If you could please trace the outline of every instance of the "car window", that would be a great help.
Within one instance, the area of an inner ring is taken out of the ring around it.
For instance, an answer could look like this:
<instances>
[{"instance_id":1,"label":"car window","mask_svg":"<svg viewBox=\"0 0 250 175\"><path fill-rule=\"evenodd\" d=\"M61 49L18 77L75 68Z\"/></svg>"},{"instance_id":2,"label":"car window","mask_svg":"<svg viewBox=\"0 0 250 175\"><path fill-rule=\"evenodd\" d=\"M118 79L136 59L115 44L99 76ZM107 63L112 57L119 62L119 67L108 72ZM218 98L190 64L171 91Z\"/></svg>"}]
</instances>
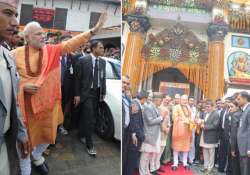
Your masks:
<instances>
[{"instance_id":1,"label":"car window","mask_svg":"<svg viewBox=\"0 0 250 175\"><path fill-rule=\"evenodd\" d=\"M106 61L106 78L109 79L120 79L121 77L120 72L121 74L121 68L120 63L115 63L110 61Z\"/></svg>"}]
</instances>

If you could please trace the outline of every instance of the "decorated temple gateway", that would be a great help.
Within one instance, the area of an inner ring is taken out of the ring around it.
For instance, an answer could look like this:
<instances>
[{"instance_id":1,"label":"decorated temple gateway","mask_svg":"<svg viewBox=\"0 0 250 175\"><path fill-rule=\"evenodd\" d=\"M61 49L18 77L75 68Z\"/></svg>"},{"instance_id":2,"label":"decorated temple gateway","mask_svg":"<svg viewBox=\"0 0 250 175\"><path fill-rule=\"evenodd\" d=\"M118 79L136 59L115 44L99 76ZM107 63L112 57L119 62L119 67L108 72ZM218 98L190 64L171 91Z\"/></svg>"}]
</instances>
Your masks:
<instances>
[{"instance_id":1,"label":"decorated temple gateway","mask_svg":"<svg viewBox=\"0 0 250 175\"><path fill-rule=\"evenodd\" d=\"M136 93L140 89L156 91L160 91L166 94L174 95L176 93L187 93L198 99L202 97L209 98L214 100L221 97L231 95L237 91L250 89L250 1L244 0L143 0L123 0L123 38L122 42L123 50L123 75L130 75L132 93Z\"/></svg>"}]
</instances>

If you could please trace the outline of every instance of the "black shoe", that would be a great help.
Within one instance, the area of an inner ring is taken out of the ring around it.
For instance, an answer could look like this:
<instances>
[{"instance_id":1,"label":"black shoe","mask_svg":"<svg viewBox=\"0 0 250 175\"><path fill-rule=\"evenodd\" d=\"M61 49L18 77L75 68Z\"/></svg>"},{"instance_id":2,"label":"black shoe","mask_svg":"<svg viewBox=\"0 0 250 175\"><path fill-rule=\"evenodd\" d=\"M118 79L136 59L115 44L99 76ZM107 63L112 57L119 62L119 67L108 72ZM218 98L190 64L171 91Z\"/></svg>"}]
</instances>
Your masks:
<instances>
[{"instance_id":1,"label":"black shoe","mask_svg":"<svg viewBox=\"0 0 250 175\"><path fill-rule=\"evenodd\" d=\"M95 147L89 148L87 146L87 151L90 156L94 156L95 157L96 156L96 152L94 148Z\"/></svg>"},{"instance_id":2,"label":"black shoe","mask_svg":"<svg viewBox=\"0 0 250 175\"><path fill-rule=\"evenodd\" d=\"M49 173L49 169L48 165L44 162L44 163L38 166L35 166L34 164L35 169L39 174L43 175L47 175Z\"/></svg>"},{"instance_id":3,"label":"black shoe","mask_svg":"<svg viewBox=\"0 0 250 175\"><path fill-rule=\"evenodd\" d=\"M190 170L190 166L188 165L187 165L183 167L187 170Z\"/></svg>"},{"instance_id":4,"label":"black shoe","mask_svg":"<svg viewBox=\"0 0 250 175\"><path fill-rule=\"evenodd\" d=\"M151 172L152 175L160 175L157 173L157 169L156 171Z\"/></svg>"},{"instance_id":5,"label":"black shoe","mask_svg":"<svg viewBox=\"0 0 250 175\"><path fill-rule=\"evenodd\" d=\"M177 169L177 166L173 166L170 168L174 171L178 170Z\"/></svg>"}]
</instances>

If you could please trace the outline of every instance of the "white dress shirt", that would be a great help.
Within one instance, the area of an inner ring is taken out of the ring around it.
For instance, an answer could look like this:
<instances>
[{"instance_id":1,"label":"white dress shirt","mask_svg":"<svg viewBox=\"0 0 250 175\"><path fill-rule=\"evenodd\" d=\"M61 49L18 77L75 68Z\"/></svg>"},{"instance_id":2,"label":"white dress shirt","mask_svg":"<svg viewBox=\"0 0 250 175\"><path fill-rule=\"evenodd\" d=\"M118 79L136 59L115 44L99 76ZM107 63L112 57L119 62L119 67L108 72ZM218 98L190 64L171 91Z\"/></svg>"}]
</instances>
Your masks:
<instances>
[{"instance_id":1,"label":"white dress shirt","mask_svg":"<svg viewBox=\"0 0 250 175\"><path fill-rule=\"evenodd\" d=\"M127 128L130 122L130 118L129 105L130 105L129 102L125 96L124 94L122 97L122 103L124 104L125 116L125 128Z\"/></svg>"},{"instance_id":2,"label":"white dress shirt","mask_svg":"<svg viewBox=\"0 0 250 175\"><path fill-rule=\"evenodd\" d=\"M96 59L99 59L100 58L95 57L92 53L90 54L92 58L92 62L93 68L92 70L93 74L93 78L94 76L94 70L96 65L95 64ZM99 72L98 75L98 87L100 87L100 81ZM97 64L98 62L98 69L99 67L98 71L100 71L100 66L99 68L100 63L99 65L99 60L98 60ZM93 81L91 87L92 89L93 87Z\"/></svg>"}]
</instances>

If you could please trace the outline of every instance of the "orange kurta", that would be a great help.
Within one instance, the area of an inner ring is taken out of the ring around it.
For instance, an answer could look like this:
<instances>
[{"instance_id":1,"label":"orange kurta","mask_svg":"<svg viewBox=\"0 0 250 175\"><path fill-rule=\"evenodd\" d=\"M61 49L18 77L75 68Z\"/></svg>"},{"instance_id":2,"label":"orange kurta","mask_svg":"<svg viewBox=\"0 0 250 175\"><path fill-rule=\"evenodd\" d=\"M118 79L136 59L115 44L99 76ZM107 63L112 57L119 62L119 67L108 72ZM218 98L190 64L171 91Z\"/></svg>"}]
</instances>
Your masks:
<instances>
[{"instance_id":1,"label":"orange kurta","mask_svg":"<svg viewBox=\"0 0 250 175\"><path fill-rule=\"evenodd\" d=\"M172 143L172 147L174 151L182 152L186 152L190 150L192 133L191 132L190 128L189 130L189 125L191 117L191 113L189 109L181 106L182 105L178 105L174 107L173 112L173 124Z\"/></svg>"},{"instance_id":2,"label":"orange kurta","mask_svg":"<svg viewBox=\"0 0 250 175\"><path fill-rule=\"evenodd\" d=\"M47 143L50 144L54 144L56 136L57 130L58 125L63 122L63 115L61 107L61 94L60 61L60 56L73 51L80 47L82 45L89 41L91 35L89 31L84 33L80 34L69 40L56 45L45 45L43 48L43 53L42 68L41 75L34 77L27 74L25 62L25 47L20 47L12 51L14 57L16 62L17 70L20 76L20 91L18 96L18 100L20 107L21 112L28 131L30 141L32 148L39 144ZM37 65L39 52L38 50L30 47L29 52L29 56L31 71L34 72L38 69ZM30 95L24 92L24 88L23 88L26 83L32 83L36 84L40 86L38 91L35 95Z\"/></svg>"}]
</instances>

